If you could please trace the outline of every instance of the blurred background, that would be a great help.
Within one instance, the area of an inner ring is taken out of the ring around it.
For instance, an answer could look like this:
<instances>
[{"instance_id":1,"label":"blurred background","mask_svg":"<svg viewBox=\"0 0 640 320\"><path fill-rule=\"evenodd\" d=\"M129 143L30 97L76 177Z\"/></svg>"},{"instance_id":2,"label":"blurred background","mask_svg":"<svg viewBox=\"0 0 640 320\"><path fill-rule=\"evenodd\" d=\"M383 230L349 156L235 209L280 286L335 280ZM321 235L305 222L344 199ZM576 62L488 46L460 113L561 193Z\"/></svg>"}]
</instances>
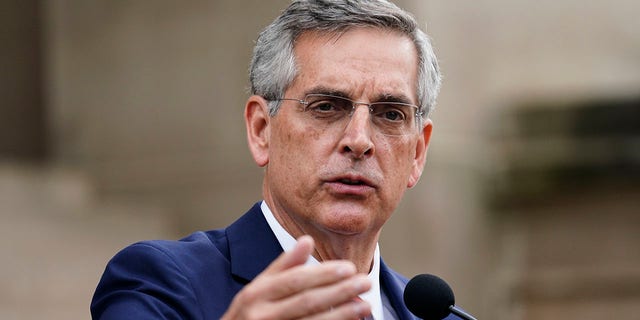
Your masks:
<instances>
[{"instance_id":1,"label":"blurred background","mask_svg":"<svg viewBox=\"0 0 640 320\"><path fill-rule=\"evenodd\" d=\"M423 179L407 196L383 231L381 250L386 262L408 277L421 273L439 274L453 286L457 302L480 319L640 319L640 18L640 2L629 0L558 1L536 0L400 0L396 3L414 13L432 37L444 75L444 84L434 118L435 130ZM259 200L262 172L253 162L247 148L242 113L248 93L247 69L256 35L290 2L286 0L142 1L10 0L0 2L0 272L0 319L88 319L90 298L107 261L121 248L137 240L161 238L177 239L194 231L225 227Z\"/></svg>"}]
</instances>

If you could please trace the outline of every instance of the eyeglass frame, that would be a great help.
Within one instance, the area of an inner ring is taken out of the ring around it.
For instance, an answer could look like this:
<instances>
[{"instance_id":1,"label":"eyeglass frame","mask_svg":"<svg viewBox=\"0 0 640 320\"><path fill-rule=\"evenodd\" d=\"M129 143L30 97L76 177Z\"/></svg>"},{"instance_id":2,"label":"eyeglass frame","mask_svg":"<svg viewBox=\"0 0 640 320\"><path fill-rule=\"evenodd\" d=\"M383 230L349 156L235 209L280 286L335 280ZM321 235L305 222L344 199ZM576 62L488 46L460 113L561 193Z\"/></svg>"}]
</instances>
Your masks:
<instances>
[{"instance_id":1,"label":"eyeglass frame","mask_svg":"<svg viewBox=\"0 0 640 320\"><path fill-rule=\"evenodd\" d=\"M308 102L308 97L312 96L319 97L324 97L338 99L350 102L352 107L347 116L351 119L358 105L364 105L368 107L370 116L374 110L372 106L385 104L415 108L415 112L413 114L415 118L414 120L416 128L419 132L424 112L420 106L414 104L396 101L381 101L368 103L355 101L346 97L336 95L320 93L307 93L303 99L289 98L284 98L274 99L271 101L294 101L299 103L304 106L304 112L309 111L308 107L312 102ZM403 136L410 135L410 132L396 135L392 134L388 134L381 132L383 135L390 136Z\"/></svg>"}]
</instances>

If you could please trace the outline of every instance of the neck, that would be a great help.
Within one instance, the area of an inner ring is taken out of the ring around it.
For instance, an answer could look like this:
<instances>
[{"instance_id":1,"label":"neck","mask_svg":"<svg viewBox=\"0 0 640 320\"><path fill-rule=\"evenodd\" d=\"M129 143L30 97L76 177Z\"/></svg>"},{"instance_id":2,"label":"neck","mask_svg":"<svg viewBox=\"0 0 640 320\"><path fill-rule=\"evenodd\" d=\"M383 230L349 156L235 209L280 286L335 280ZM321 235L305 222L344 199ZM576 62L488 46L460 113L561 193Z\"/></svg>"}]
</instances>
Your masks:
<instances>
[{"instance_id":1,"label":"neck","mask_svg":"<svg viewBox=\"0 0 640 320\"><path fill-rule=\"evenodd\" d=\"M314 258L320 262L331 260L348 260L354 263L359 273L369 274L373 265L373 259L379 236L380 230L374 231L368 230L355 234L343 234L320 227L316 224L308 222L301 218L297 215L288 213L280 206L272 201L272 199L265 197L266 202L273 215L278 222L292 237L296 239L303 235L310 235L315 240L315 249L313 254Z\"/></svg>"},{"instance_id":2,"label":"neck","mask_svg":"<svg viewBox=\"0 0 640 320\"><path fill-rule=\"evenodd\" d=\"M336 260L340 259L344 260L348 260L354 263L359 273L369 274L373 265L373 258L377 243L377 236L373 238L364 236L342 236L333 234L325 237L312 235L316 241L316 246L314 256L318 261Z\"/></svg>"}]
</instances>

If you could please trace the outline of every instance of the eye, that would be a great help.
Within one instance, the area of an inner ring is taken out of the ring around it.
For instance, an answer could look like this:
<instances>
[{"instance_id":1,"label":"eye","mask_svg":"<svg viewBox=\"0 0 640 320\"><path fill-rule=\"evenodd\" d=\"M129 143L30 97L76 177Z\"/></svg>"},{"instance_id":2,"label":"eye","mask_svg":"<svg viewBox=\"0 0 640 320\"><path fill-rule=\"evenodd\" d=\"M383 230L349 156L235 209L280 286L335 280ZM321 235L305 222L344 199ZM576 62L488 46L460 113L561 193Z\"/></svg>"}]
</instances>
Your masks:
<instances>
[{"instance_id":1,"label":"eye","mask_svg":"<svg viewBox=\"0 0 640 320\"><path fill-rule=\"evenodd\" d=\"M311 96L307 98L308 104L305 110L313 116L317 118L325 118L330 119L335 118L339 118L343 116L350 111L350 104L347 100L335 97L319 96Z\"/></svg>"},{"instance_id":2,"label":"eye","mask_svg":"<svg viewBox=\"0 0 640 320\"><path fill-rule=\"evenodd\" d=\"M407 117L408 111L406 106L390 104L376 104L374 106L373 115L377 118L381 120L392 122L403 122Z\"/></svg>"},{"instance_id":3,"label":"eye","mask_svg":"<svg viewBox=\"0 0 640 320\"><path fill-rule=\"evenodd\" d=\"M403 120L404 117L402 113L396 110L393 110L385 112L385 119L386 119L394 121L399 120Z\"/></svg>"},{"instance_id":4,"label":"eye","mask_svg":"<svg viewBox=\"0 0 640 320\"><path fill-rule=\"evenodd\" d=\"M314 111L321 112L329 112L334 111L336 110L336 106L335 102L327 100L321 100L323 101L312 102L314 103L310 104L308 108Z\"/></svg>"}]
</instances>

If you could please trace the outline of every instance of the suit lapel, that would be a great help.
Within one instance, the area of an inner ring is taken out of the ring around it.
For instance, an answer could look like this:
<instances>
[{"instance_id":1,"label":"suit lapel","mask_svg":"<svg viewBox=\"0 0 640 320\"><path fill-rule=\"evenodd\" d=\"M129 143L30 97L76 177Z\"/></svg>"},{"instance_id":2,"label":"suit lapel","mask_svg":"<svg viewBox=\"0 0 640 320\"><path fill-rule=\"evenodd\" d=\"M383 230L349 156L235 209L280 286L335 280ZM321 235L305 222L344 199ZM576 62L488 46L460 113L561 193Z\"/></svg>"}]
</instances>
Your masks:
<instances>
[{"instance_id":1,"label":"suit lapel","mask_svg":"<svg viewBox=\"0 0 640 320\"><path fill-rule=\"evenodd\" d=\"M244 215L226 229L227 238L229 243L231 270L232 274L246 280L248 282L252 280L284 251L266 221L260 208L260 202L258 202Z\"/></svg>"},{"instance_id":2,"label":"suit lapel","mask_svg":"<svg viewBox=\"0 0 640 320\"><path fill-rule=\"evenodd\" d=\"M406 307L403 299L404 289L407 283L407 279L394 272L381 260L380 275L381 286L390 302L399 319L403 320L405 319L410 320L417 319Z\"/></svg>"}]
</instances>

